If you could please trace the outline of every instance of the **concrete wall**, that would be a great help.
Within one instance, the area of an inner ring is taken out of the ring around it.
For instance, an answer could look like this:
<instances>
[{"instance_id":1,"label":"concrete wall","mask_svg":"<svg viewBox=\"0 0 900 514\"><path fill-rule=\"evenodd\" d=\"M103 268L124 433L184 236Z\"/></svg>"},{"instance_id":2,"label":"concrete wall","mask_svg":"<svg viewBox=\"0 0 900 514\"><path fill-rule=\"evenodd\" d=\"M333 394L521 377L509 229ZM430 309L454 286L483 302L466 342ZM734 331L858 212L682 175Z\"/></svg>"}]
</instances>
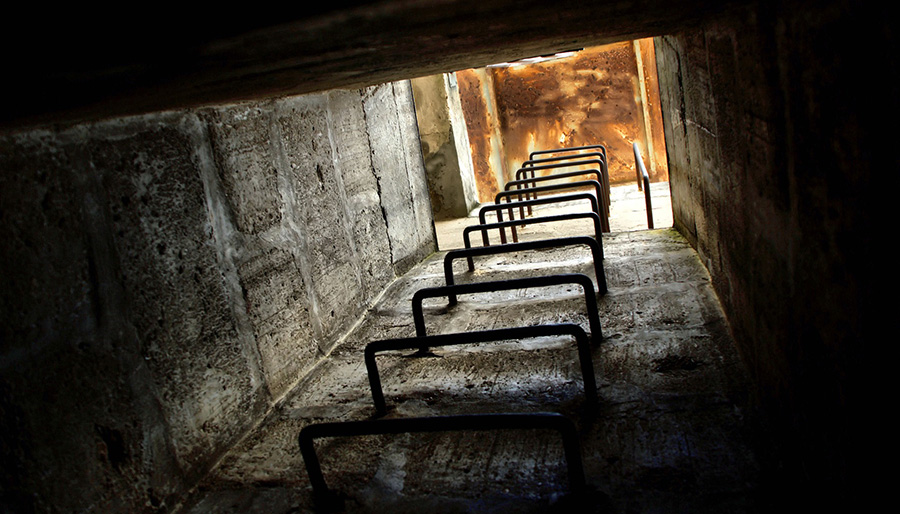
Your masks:
<instances>
[{"instance_id":1,"label":"concrete wall","mask_svg":"<svg viewBox=\"0 0 900 514\"><path fill-rule=\"evenodd\" d=\"M478 203L467 131L465 125L455 73L418 77L411 80L415 101L419 132L431 200L435 218L442 219L465 217Z\"/></svg>"},{"instance_id":2,"label":"concrete wall","mask_svg":"<svg viewBox=\"0 0 900 514\"><path fill-rule=\"evenodd\" d=\"M401 82L352 91L334 90L327 93L223 107L155 114L59 129L23 132L0 137L0 270L2 334L0 361L1 510L128 512L167 510L345 334L392 279L436 249L409 83Z\"/></svg>"},{"instance_id":3,"label":"concrete wall","mask_svg":"<svg viewBox=\"0 0 900 514\"><path fill-rule=\"evenodd\" d=\"M897 170L897 161L880 120L897 115L897 61L879 59L877 48L897 48L884 11L856 9L840 1L825 5L804 3L741 9L701 28L656 39L675 224L692 242L706 262L744 358L757 384L756 395L766 408L779 441L788 488L808 506L820 503L830 508L854 495L870 469L862 464L868 451L871 412L862 409L862 364L872 344L875 276L871 273L877 191L875 184L876 171ZM886 91L876 94L868 77L876 71ZM809 487L819 494L803 496Z\"/></svg>"}]
</instances>

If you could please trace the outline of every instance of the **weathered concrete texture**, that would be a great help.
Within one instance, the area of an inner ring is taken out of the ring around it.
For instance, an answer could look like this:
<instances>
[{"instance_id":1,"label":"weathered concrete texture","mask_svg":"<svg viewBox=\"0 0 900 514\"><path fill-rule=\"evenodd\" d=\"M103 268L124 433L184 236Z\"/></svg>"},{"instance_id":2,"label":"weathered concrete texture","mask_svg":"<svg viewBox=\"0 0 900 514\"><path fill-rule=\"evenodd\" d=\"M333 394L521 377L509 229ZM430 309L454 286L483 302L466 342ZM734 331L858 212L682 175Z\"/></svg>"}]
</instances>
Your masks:
<instances>
[{"instance_id":1,"label":"weathered concrete texture","mask_svg":"<svg viewBox=\"0 0 900 514\"><path fill-rule=\"evenodd\" d=\"M415 120L408 87L381 86L382 101L365 107L361 91L343 91L257 103L128 118L63 130L24 133L0 139L0 236L8 243L2 255L0 394L3 484L0 506L18 511L86 511L129 512L171 510L185 492L345 335L400 270L435 250L428 207L411 205L423 196L424 170L413 144ZM401 164L373 170L373 147L385 161ZM383 120L389 120L392 129L369 137ZM394 220L381 215L386 208L398 214ZM406 201L384 196L378 186Z\"/></svg>"},{"instance_id":2,"label":"weathered concrete texture","mask_svg":"<svg viewBox=\"0 0 900 514\"><path fill-rule=\"evenodd\" d=\"M366 89L364 96L365 119L371 145L372 164L377 181L384 216L391 245L391 252L397 273L403 273L436 249L426 180L422 174L410 173L423 167L415 118L402 120L397 115L398 108L396 103L398 98L409 106L408 112L414 115L411 90L407 86L396 94L391 84ZM398 146L397 136L401 137L399 143L412 146Z\"/></svg>"},{"instance_id":3,"label":"weathered concrete texture","mask_svg":"<svg viewBox=\"0 0 900 514\"><path fill-rule=\"evenodd\" d=\"M3 250L0 279L3 359L0 369L0 436L2 440L2 496L4 508L16 510L79 510L87 506L119 508L146 502L157 505L176 489L181 473L173 464L161 412L152 397L143 397L151 379L134 330L120 317L123 292L113 275L117 265L109 255L98 254L98 248L110 247L109 222L97 200L102 197L97 177L73 172L78 157L62 150L58 136L42 132L2 140L0 184ZM71 499L70 491L81 491L79 500Z\"/></svg>"},{"instance_id":4,"label":"weathered concrete texture","mask_svg":"<svg viewBox=\"0 0 900 514\"><path fill-rule=\"evenodd\" d=\"M879 120L897 112L896 94L873 94L863 77L873 68L896 89L897 61L879 62L871 49L897 45L889 15L879 9L859 9L841 1L821 4L801 2L747 8L696 31L687 31L656 40L676 227L692 242L706 263L756 385L758 395L778 427L786 467L797 488L789 494L807 509L811 500L831 509L843 502L855 506L866 469L861 441L870 440L861 401L863 390L862 353L872 339L875 276L862 270L870 266L875 220L871 197L877 171L896 167L896 157Z\"/></svg>"},{"instance_id":5,"label":"weathered concrete texture","mask_svg":"<svg viewBox=\"0 0 900 514\"><path fill-rule=\"evenodd\" d=\"M227 276L218 264L218 247L208 211L201 160L192 155L203 127L194 116L163 118L120 122L98 128L99 135L85 144L93 173L101 173L111 221L114 249L127 297L126 314L141 340L141 354L150 368L168 425L176 458L189 476L201 474L222 441L234 440L245 428L235 421L245 412L261 412L262 406L257 391L260 385L251 342L234 318L234 307ZM103 137L106 130L114 130L116 137Z\"/></svg>"},{"instance_id":6,"label":"weathered concrete texture","mask_svg":"<svg viewBox=\"0 0 900 514\"><path fill-rule=\"evenodd\" d=\"M468 137L460 103L460 91L456 83L455 74L441 74L410 80L415 99L416 115L433 212L436 219L446 219L464 217L476 206L477 200Z\"/></svg>"},{"instance_id":7,"label":"weathered concrete texture","mask_svg":"<svg viewBox=\"0 0 900 514\"><path fill-rule=\"evenodd\" d=\"M582 380L573 341L563 338L540 338L434 349L439 357L409 358L412 351L387 353L377 359L391 418L461 413L557 411L568 416L577 423L591 496L577 505L567 504L568 481L557 434L520 431L320 439L316 445L328 485L345 496L347 512L544 512L548 507L563 512L752 512L769 507L763 476L766 464L754 411L745 409L748 383L705 269L685 240L671 230L612 234L604 237L609 294L599 298L604 339L595 338L591 351L599 387L599 413L586 415ZM312 512L311 489L297 445L298 431L309 423L366 419L374 414L363 358L364 345L373 340L414 335L409 301L414 291L442 283L442 254L433 255L394 284L355 332L292 393L286 403L224 459L188 504L188 512ZM461 296L459 305L449 309L439 300L425 302L429 334L548 323L576 322L588 330L580 288L553 288ZM529 252L477 259L477 273L457 272L459 280L484 280L563 272L590 272L591 262L582 248Z\"/></svg>"}]
</instances>

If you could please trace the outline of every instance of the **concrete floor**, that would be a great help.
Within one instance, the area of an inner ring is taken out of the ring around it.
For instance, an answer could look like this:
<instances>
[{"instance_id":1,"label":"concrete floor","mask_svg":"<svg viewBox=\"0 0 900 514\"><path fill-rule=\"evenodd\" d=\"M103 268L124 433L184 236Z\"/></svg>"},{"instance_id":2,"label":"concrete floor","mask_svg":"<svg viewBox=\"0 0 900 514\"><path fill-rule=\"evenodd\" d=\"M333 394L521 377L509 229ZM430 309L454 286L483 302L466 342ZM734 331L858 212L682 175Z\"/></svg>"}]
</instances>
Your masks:
<instances>
[{"instance_id":1,"label":"concrete floor","mask_svg":"<svg viewBox=\"0 0 900 514\"><path fill-rule=\"evenodd\" d=\"M613 186L610 192L611 205L609 223L612 232L646 230L648 226L644 193L633 184ZM466 226L478 224L477 208L467 218L439 221L435 224L439 249L444 250L463 247L463 230ZM573 222L536 225L524 228L524 240L558 237L565 235L579 235L592 234L592 227L589 221ZM668 182L651 183L651 202L653 213L654 228L672 227L673 223L669 186ZM535 207L541 215L552 215L570 211L574 208L582 209L587 207L587 202L582 200L582 204L573 203L557 205L546 205Z\"/></svg>"},{"instance_id":2,"label":"concrete floor","mask_svg":"<svg viewBox=\"0 0 900 514\"><path fill-rule=\"evenodd\" d=\"M542 431L463 432L323 439L316 445L328 486L344 497L346 512L752 512L766 510L760 437L755 413L746 406L746 378L708 276L697 255L677 232L667 228L650 231L621 231L603 235L604 266L610 292L598 298L603 337L593 336L592 355L599 396L598 412L588 413L575 344L568 338L539 338L436 349L434 357L411 357L412 351L390 353L378 359L390 417L401 417L494 412L560 412L576 422L590 495L572 498L558 435ZM183 508L187 513L280 513L313 511L311 489L296 439L301 428L310 423L371 419L375 414L363 359L363 347L372 340L414 336L410 299L419 288L443 285L441 252L437 252L394 283L343 343L308 376L264 423L223 459ZM425 301L428 334L574 321L588 331L583 295L579 287L556 286L530 290L464 295L453 309L438 300ZM578 247L478 258L476 273L457 268L458 283L577 271L595 279L588 250ZM437 228L444 247L455 224L443 223ZM576 221L568 227L554 229L555 235L587 230ZM523 240L543 236L535 224L523 232Z\"/></svg>"}]
</instances>

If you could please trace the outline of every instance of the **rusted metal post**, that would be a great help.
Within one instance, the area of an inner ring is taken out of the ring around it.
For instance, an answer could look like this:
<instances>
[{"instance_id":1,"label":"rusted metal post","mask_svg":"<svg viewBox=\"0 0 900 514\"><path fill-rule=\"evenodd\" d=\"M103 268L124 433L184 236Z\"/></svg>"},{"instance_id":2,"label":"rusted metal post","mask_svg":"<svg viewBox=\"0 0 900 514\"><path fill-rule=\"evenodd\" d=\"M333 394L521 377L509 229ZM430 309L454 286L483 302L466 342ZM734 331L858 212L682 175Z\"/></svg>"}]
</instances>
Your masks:
<instances>
[{"instance_id":1,"label":"rusted metal post","mask_svg":"<svg viewBox=\"0 0 900 514\"><path fill-rule=\"evenodd\" d=\"M633 150L634 154L636 171L638 175L638 179L639 187L642 182L643 183L648 223L648 228L653 230L654 226L652 208L651 195L649 177L639 150L638 144L635 142L633 145Z\"/></svg>"}]
</instances>

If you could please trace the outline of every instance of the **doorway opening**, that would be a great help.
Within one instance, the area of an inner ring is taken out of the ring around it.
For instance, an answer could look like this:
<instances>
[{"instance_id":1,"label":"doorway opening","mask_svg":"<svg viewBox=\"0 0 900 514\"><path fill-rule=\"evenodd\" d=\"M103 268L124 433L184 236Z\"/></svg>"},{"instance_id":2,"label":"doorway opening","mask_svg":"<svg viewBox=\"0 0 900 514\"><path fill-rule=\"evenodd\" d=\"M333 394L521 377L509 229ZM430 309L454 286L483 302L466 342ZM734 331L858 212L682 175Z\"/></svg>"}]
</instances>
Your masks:
<instances>
[{"instance_id":1,"label":"doorway opening","mask_svg":"<svg viewBox=\"0 0 900 514\"><path fill-rule=\"evenodd\" d=\"M472 221L466 219L481 205L493 202L506 183L516 179L516 173L531 152L553 148L602 144L606 147L612 206L609 213L611 232L648 229L645 194L638 186L633 146L636 142L648 173L655 229L672 226L666 155L653 40L644 39L557 53L412 80L417 116L440 249L459 247L453 236Z\"/></svg>"}]
</instances>

